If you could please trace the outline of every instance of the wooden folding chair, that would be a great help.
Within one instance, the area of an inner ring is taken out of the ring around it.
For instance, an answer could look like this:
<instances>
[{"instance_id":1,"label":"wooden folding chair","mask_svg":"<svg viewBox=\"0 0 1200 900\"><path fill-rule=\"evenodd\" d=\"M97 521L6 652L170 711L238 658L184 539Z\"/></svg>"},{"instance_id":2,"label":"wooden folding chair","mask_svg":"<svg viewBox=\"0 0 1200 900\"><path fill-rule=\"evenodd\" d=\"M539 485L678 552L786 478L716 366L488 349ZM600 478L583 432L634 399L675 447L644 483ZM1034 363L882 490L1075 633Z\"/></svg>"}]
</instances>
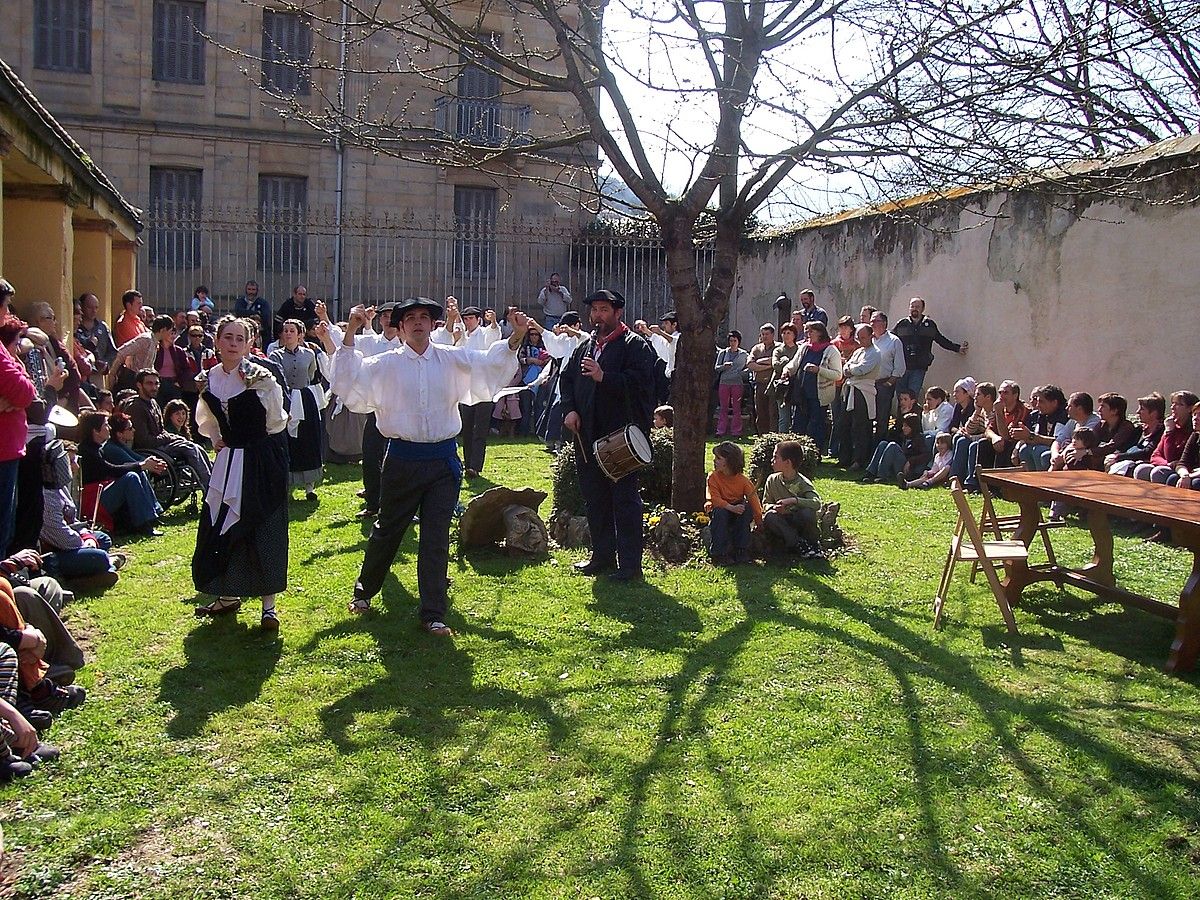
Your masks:
<instances>
[{"instance_id":1,"label":"wooden folding chair","mask_svg":"<svg viewBox=\"0 0 1200 900\"><path fill-rule=\"evenodd\" d=\"M954 567L960 561L976 562L985 575L1009 632L1015 634L1017 629L1014 617L995 567L996 563L1028 559L1028 551L1022 542L1008 540L984 541L979 527L958 479L954 476L950 482L950 492L956 506L958 515L954 536L948 553L934 604L934 628L940 628L943 610Z\"/></svg>"},{"instance_id":2,"label":"wooden folding chair","mask_svg":"<svg viewBox=\"0 0 1200 900\"><path fill-rule=\"evenodd\" d=\"M978 481L982 497L982 509L979 521L980 532L984 534L991 532L998 541L1010 538L1020 523L1020 514L998 516L994 506L994 501L985 479L980 478ZM1050 566L1057 566L1056 557L1048 533L1052 529L1065 527L1066 522L1059 520L1043 520L1040 515L1036 529L1041 538ZM972 566L970 582L974 583L980 565L976 562Z\"/></svg>"}]
</instances>

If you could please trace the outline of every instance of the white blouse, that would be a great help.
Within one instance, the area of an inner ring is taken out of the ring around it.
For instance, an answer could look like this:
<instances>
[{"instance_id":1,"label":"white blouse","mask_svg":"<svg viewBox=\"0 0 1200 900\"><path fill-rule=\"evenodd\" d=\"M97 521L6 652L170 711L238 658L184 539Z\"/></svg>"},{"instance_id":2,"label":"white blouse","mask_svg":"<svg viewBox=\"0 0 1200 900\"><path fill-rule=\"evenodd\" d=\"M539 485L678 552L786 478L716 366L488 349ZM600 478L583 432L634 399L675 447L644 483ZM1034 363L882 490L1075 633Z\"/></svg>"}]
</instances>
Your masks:
<instances>
[{"instance_id":1,"label":"white blouse","mask_svg":"<svg viewBox=\"0 0 1200 900\"><path fill-rule=\"evenodd\" d=\"M280 433L286 426L289 418L283 409L282 391L270 371L250 361L248 376L243 376L242 365L227 373L220 363L207 371L207 388L221 403L223 410L228 413L228 401L249 388L258 392L258 398L266 410L266 427L269 434ZM201 400L196 407L196 422L198 431L212 442L220 438L219 425L205 402Z\"/></svg>"}]
</instances>

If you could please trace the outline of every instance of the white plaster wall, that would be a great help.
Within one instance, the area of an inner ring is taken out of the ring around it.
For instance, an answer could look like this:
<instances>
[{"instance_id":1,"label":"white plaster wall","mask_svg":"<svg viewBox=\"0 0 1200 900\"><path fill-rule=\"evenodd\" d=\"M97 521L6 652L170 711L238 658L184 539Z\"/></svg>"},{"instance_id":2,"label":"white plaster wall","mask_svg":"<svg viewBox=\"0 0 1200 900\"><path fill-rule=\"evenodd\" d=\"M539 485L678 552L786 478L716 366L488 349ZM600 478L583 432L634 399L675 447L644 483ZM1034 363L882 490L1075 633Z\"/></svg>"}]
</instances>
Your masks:
<instances>
[{"instance_id":1,"label":"white plaster wall","mask_svg":"<svg viewBox=\"0 0 1200 900\"><path fill-rule=\"evenodd\" d=\"M811 286L833 319L846 313L857 320L859 307L867 303L887 311L893 320L906 314L909 297L923 296L928 313L951 340L971 342L965 359L938 347L925 384L949 387L963 374L995 382L1014 377L1026 393L1037 384L1052 382L1066 390L1119 391L1131 400L1152 390L1200 389L1200 207L1112 203L1091 205L1080 219L1040 201L997 195L964 209L930 209L923 227L900 224L875 215L810 229L741 257L730 319L745 335L755 335L763 321L776 321L771 305L782 289L794 300L802 289Z\"/></svg>"}]
</instances>

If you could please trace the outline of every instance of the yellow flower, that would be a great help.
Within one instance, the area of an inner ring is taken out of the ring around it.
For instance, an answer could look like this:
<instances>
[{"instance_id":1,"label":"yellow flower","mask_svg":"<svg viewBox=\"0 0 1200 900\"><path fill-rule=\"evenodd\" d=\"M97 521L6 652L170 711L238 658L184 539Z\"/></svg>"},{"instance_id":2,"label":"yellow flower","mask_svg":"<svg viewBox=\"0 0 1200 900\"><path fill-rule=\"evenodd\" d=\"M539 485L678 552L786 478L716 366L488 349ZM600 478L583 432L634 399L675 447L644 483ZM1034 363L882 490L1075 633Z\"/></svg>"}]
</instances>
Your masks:
<instances>
[{"instance_id":1,"label":"yellow flower","mask_svg":"<svg viewBox=\"0 0 1200 900\"><path fill-rule=\"evenodd\" d=\"M710 521L709 517L703 514L695 514L695 522L699 525L707 525Z\"/></svg>"},{"instance_id":2,"label":"yellow flower","mask_svg":"<svg viewBox=\"0 0 1200 900\"><path fill-rule=\"evenodd\" d=\"M652 526L658 525L661 520L661 516L651 516L648 523Z\"/></svg>"}]
</instances>

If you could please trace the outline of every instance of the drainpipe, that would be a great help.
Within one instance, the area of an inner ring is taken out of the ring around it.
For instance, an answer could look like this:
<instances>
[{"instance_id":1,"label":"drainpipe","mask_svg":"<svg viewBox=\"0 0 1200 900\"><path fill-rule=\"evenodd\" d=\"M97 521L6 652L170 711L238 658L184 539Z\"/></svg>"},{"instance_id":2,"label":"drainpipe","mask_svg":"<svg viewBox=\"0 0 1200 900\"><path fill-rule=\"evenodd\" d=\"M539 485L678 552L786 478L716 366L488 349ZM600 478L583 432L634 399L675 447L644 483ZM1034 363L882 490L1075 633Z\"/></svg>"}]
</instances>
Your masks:
<instances>
[{"instance_id":1,"label":"drainpipe","mask_svg":"<svg viewBox=\"0 0 1200 900\"><path fill-rule=\"evenodd\" d=\"M346 150L342 135L343 123L345 119L346 93L346 71L349 13L349 3L343 0L341 7L341 20L338 83L338 113L339 117L334 143L336 159L335 214L335 233L333 294L335 299L337 316L341 318L342 296L342 266L344 237L343 232L343 195L345 184L345 158Z\"/></svg>"}]
</instances>

